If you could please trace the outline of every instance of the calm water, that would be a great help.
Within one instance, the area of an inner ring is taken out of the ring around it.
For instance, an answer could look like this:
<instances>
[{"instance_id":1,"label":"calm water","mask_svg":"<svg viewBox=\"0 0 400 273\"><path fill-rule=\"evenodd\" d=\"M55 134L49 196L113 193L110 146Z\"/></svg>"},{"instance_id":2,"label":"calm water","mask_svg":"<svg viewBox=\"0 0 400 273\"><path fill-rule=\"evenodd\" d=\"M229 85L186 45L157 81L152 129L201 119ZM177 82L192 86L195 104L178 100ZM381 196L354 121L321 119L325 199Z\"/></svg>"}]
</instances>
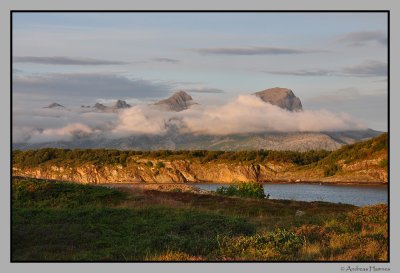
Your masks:
<instances>
[{"instance_id":1,"label":"calm water","mask_svg":"<svg viewBox=\"0 0 400 273\"><path fill-rule=\"evenodd\" d=\"M370 205L380 203L387 203L388 192L386 186L354 186L307 184L264 184L264 190L265 194L270 194L270 199L283 199L303 201L324 201L328 202L352 204L358 206ZM215 191L218 187L225 186L229 186L229 184L190 184L192 185L205 190Z\"/></svg>"}]
</instances>

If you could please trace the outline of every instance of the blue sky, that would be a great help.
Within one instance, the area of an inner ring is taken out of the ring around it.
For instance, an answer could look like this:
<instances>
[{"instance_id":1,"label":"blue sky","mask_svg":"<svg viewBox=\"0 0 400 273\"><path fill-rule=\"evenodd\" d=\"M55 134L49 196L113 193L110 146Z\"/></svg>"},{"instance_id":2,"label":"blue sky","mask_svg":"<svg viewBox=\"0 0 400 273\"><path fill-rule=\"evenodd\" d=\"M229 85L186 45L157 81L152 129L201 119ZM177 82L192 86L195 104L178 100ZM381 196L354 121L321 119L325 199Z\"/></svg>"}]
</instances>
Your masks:
<instances>
[{"instance_id":1,"label":"blue sky","mask_svg":"<svg viewBox=\"0 0 400 273\"><path fill-rule=\"evenodd\" d=\"M196 101L205 104L222 104L241 94L246 94L277 86L289 88L302 100L305 109L324 109L339 113L346 113L362 121L373 129L387 130L387 18L385 13L259 13L13 13L14 97L14 108L32 108L44 106L54 101L67 105L82 103L91 104L100 99L125 99L131 102L149 102L164 98L178 90L187 90Z\"/></svg>"}]
</instances>

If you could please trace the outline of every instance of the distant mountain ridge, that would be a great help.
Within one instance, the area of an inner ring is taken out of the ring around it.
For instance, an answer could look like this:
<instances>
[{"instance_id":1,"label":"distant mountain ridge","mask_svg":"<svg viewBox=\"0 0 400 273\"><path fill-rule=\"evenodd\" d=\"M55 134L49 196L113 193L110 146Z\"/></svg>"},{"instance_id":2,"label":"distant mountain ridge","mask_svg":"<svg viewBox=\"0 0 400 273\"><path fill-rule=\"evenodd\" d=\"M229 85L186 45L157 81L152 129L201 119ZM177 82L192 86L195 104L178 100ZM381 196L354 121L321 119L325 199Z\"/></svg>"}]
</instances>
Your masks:
<instances>
[{"instance_id":1,"label":"distant mountain ridge","mask_svg":"<svg viewBox=\"0 0 400 273\"><path fill-rule=\"evenodd\" d=\"M139 135L114 139L107 138L99 136L91 139L78 137L72 141L64 141L41 143L13 143L13 149L19 149L23 150L43 148L47 147L60 148L105 148L122 149L145 150L220 150L230 151L251 150L291 150L296 151L319 150L335 150L346 144L350 144L380 135L382 132L366 129L368 130L332 132L276 133L267 132L263 133L243 134L227 135L223 136L207 135L180 134L175 132L171 132L165 135Z\"/></svg>"},{"instance_id":2,"label":"distant mountain ridge","mask_svg":"<svg viewBox=\"0 0 400 273\"><path fill-rule=\"evenodd\" d=\"M130 108L131 106L131 105L126 103L126 101L122 100L118 100L111 106L105 106L105 105L101 103L97 103L91 108L103 112L114 112L123 109Z\"/></svg>"},{"instance_id":3,"label":"distant mountain ridge","mask_svg":"<svg viewBox=\"0 0 400 273\"><path fill-rule=\"evenodd\" d=\"M118 100L111 106L107 106L103 104L98 102L93 105L92 107L90 106L81 105L80 109L85 109L85 112L92 110L103 112L114 112L119 110L122 109L130 108L132 106L123 100ZM42 108L53 109L67 109L66 107L58 103L54 102L47 106Z\"/></svg>"},{"instance_id":4,"label":"distant mountain ridge","mask_svg":"<svg viewBox=\"0 0 400 273\"><path fill-rule=\"evenodd\" d=\"M292 90L285 88L276 87L253 93L253 94L265 102L275 105L290 111L302 111L302 104L299 98L295 96ZM187 109L191 106L197 104L190 95L183 91L177 91L169 97L152 104L162 110L179 112ZM94 109L103 112L112 112L116 110L124 109L132 107L126 101L118 99L112 106L107 106L101 103L97 102L92 107L83 105L80 107L86 109ZM64 106L55 102L43 108L65 108Z\"/></svg>"},{"instance_id":5,"label":"distant mountain ridge","mask_svg":"<svg viewBox=\"0 0 400 273\"><path fill-rule=\"evenodd\" d=\"M223 135L202 135L179 132L179 129L170 127L165 135L135 135L118 138L112 138L101 133L94 136L86 137L76 134L71 141L60 141L36 143L13 143L13 149L20 149L24 150L48 147L61 148L102 148L148 150L158 150L162 149L175 150L223 150L228 151L251 150L291 150L296 151L319 150L338 150L342 145L349 144L374 137L382 133L371 129L328 132L272 132L250 133ZM258 97L263 101L277 106L288 111L303 111L302 104L299 98L288 88L275 87L251 94ZM198 104L184 91L179 91L167 98L150 105L164 111L182 112L188 109L193 105ZM111 106L107 106L101 103L97 103L93 106L82 106L85 110L109 113L132 107L126 101L118 100ZM64 109L65 107L57 103L52 103L46 108Z\"/></svg>"}]
</instances>

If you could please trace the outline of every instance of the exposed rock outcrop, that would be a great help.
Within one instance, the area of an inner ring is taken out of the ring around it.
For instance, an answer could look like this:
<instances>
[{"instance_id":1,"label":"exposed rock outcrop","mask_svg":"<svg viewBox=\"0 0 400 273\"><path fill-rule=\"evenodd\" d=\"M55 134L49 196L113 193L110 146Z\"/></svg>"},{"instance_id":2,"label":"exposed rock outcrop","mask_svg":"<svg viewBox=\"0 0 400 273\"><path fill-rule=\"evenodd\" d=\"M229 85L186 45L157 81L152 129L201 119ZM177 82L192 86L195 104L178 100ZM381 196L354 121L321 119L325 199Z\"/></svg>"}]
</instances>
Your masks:
<instances>
[{"instance_id":1,"label":"exposed rock outcrop","mask_svg":"<svg viewBox=\"0 0 400 273\"><path fill-rule=\"evenodd\" d=\"M119 100L110 108L115 109L122 109L129 108L132 106L130 105L125 102L127 101Z\"/></svg>"},{"instance_id":2,"label":"exposed rock outcrop","mask_svg":"<svg viewBox=\"0 0 400 273\"><path fill-rule=\"evenodd\" d=\"M192 97L185 92L184 91L180 91L173 94L173 95L166 99L160 101L154 104L155 105L160 108L164 110L171 111L175 111L177 112L182 111L188 109L191 105L196 104L193 100Z\"/></svg>"},{"instance_id":3,"label":"exposed rock outcrop","mask_svg":"<svg viewBox=\"0 0 400 273\"><path fill-rule=\"evenodd\" d=\"M98 111L105 112L115 112L122 109L130 108L132 106L128 104L127 105L126 101L121 100L117 100L114 105L110 106L107 106L101 103L96 103L92 108Z\"/></svg>"},{"instance_id":4,"label":"exposed rock outcrop","mask_svg":"<svg viewBox=\"0 0 400 273\"><path fill-rule=\"evenodd\" d=\"M300 100L297 96L295 96L292 90L286 88L282 88L276 87L257 92L253 94L260 98L265 102L278 106L281 108L291 111L302 111L302 104Z\"/></svg>"},{"instance_id":5,"label":"exposed rock outcrop","mask_svg":"<svg viewBox=\"0 0 400 273\"><path fill-rule=\"evenodd\" d=\"M84 183L133 183L137 182L154 183L188 183L193 182L228 183L257 181L262 182L320 182L370 183L387 183L388 179L386 169L379 166L379 162L386 155L382 154L375 158L354 162L350 164L339 163L342 171L333 176L325 177L323 168L299 168L290 163L282 163L270 162L266 164L222 163L193 161L185 160L162 160L164 167L156 167L159 160L154 160L150 158L137 158L129 161L126 166L118 165L108 165L98 166L88 163L75 166L62 164L58 165L43 165L33 168L13 166L13 175L47 179L63 180ZM149 160L153 166L149 166Z\"/></svg>"},{"instance_id":6,"label":"exposed rock outcrop","mask_svg":"<svg viewBox=\"0 0 400 273\"><path fill-rule=\"evenodd\" d=\"M104 111L108 108L106 106L100 103L96 103L93 107L95 109L100 111Z\"/></svg>"}]
</instances>

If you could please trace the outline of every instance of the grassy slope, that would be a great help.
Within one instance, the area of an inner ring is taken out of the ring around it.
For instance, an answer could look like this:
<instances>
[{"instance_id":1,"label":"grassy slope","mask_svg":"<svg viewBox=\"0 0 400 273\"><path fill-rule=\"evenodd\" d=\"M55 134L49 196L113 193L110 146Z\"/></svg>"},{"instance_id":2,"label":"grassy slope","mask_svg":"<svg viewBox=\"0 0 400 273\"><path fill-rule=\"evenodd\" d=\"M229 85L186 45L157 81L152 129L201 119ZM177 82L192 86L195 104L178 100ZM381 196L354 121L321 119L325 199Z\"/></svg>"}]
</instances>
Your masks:
<instances>
[{"instance_id":1,"label":"grassy slope","mask_svg":"<svg viewBox=\"0 0 400 273\"><path fill-rule=\"evenodd\" d=\"M388 163L388 136L386 132L377 137L364 141L349 145L346 145L339 149L330 153L330 154L318 161L297 169L301 172L310 173L320 173L321 176L328 177L334 176L340 179L341 177L345 182L347 178L350 180L359 176L366 172L372 175L382 173L387 173ZM382 180L381 178L377 177L377 181ZM369 161L368 165L364 164Z\"/></svg>"},{"instance_id":2,"label":"grassy slope","mask_svg":"<svg viewBox=\"0 0 400 273\"><path fill-rule=\"evenodd\" d=\"M178 192L138 191L120 191L99 187L23 178L14 178L12 184L13 201L12 216L12 261L43 260L77 260L81 261L108 260L118 261L131 260L387 260L387 205L360 208L354 206L319 202L299 202L283 200L258 200ZM300 216L295 216L299 209L306 214Z\"/></svg>"}]
</instances>

